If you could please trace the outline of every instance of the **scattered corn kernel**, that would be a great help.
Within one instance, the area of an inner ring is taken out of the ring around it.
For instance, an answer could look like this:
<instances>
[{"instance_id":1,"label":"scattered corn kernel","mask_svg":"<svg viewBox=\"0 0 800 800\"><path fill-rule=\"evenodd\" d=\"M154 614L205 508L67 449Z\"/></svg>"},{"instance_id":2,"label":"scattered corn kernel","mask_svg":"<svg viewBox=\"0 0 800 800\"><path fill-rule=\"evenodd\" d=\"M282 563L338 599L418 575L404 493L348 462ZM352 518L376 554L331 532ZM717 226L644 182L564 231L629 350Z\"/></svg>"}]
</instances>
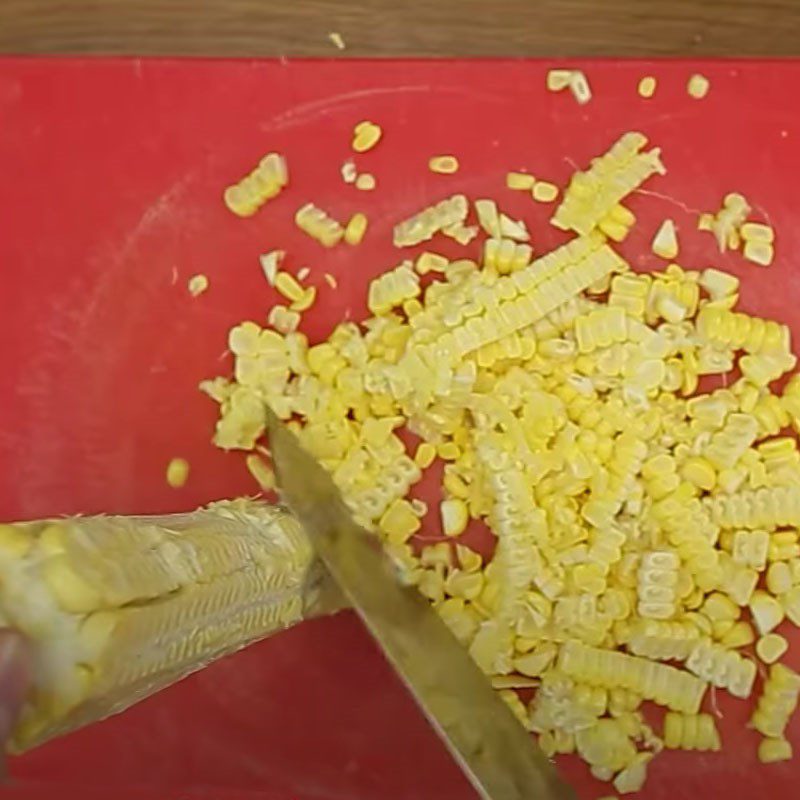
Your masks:
<instances>
[{"instance_id":1,"label":"scattered corn kernel","mask_svg":"<svg viewBox=\"0 0 800 800\"><path fill-rule=\"evenodd\" d=\"M277 153L270 153L262 159L258 166L248 175L236 184L228 187L224 193L224 202L231 211L239 216L245 217L253 215L266 202L277 195L288 183L288 173L285 159Z\"/></svg>"},{"instance_id":2,"label":"scattered corn kernel","mask_svg":"<svg viewBox=\"0 0 800 800\"><path fill-rule=\"evenodd\" d=\"M538 202L547 203L555 201L557 199L559 192L558 187L554 184L544 181L536 181L531 191L533 199Z\"/></svg>"},{"instance_id":3,"label":"scattered corn kernel","mask_svg":"<svg viewBox=\"0 0 800 800\"><path fill-rule=\"evenodd\" d=\"M768 225L762 223L746 222L740 226L739 232L742 238L747 242L762 242L768 244L773 244L774 240L774 230Z\"/></svg>"},{"instance_id":4,"label":"scattered corn kernel","mask_svg":"<svg viewBox=\"0 0 800 800\"><path fill-rule=\"evenodd\" d=\"M305 295L305 291L294 276L289 273L281 271L277 273L274 282L275 289L288 300L292 303L302 300Z\"/></svg>"},{"instance_id":5,"label":"scattered corn kernel","mask_svg":"<svg viewBox=\"0 0 800 800\"><path fill-rule=\"evenodd\" d=\"M414 461L420 469L426 469L432 464L436 457L436 448L434 445L427 442L422 442L418 447L414 457Z\"/></svg>"},{"instance_id":6,"label":"scattered corn kernel","mask_svg":"<svg viewBox=\"0 0 800 800\"><path fill-rule=\"evenodd\" d=\"M197 297L202 294L208 289L209 283L207 276L203 274L196 274L190 278L187 285L188 290L192 297Z\"/></svg>"},{"instance_id":7,"label":"scattered corn kernel","mask_svg":"<svg viewBox=\"0 0 800 800\"><path fill-rule=\"evenodd\" d=\"M774 258L774 250L772 245L766 242L757 240L747 240L744 245L743 254L746 259L761 266L769 266L772 262Z\"/></svg>"},{"instance_id":8,"label":"scattered corn kernel","mask_svg":"<svg viewBox=\"0 0 800 800\"><path fill-rule=\"evenodd\" d=\"M324 273L323 277L326 282L330 287L330 288L334 289L338 288L338 282L334 275L330 273Z\"/></svg>"},{"instance_id":9,"label":"scattered corn kernel","mask_svg":"<svg viewBox=\"0 0 800 800\"><path fill-rule=\"evenodd\" d=\"M786 639L779 634L769 633L760 638L756 643L755 650L760 660L766 664L772 664L781 659L784 654L788 651L788 643Z\"/></svg>"},{"instance_id":10,"label":"scattered corn kernel","mask_svg":"<svg viewBox=\"0 0 800 800\"><path fill-rule=\"evenodd\" d=\"M365 121L355 126L352 144L352 148L355 152L362 153L366 152L375 147L382 137L382 129L377 125L369 121Z\"/></svg>"},{"instance_id":11,"label":"scattered corn kernel","mask_svg":"<svg viewBox=\"0 0 800 800\"><path fill-rule=\"evenodd\" d=\"M572 70L558 69L552 69L547 72L546 82L547 90L555 92L560 91L569 87L573 72Z\"/></svg>"},{"instance_id":12,"label":"scattered corn kernel","mask_svg":"<svg viewBox=\"0 0 800 800\"><path fill-rule=\"evenodd\" d=\"M651 98L655 93L657 86L657 82L655 78L651 76L645 76L640 81L638 85L638 94L644 98Z\"/></svg>"},{"instance_id":13,"label":"scattered corn kernel","mask_svg":"<svg viewBox=\"0 0 800 800\"><path fill-rule=\"evenodd\" d=\"M335 47L340 50L344 50L346 47L344 40L340 33L336 32L329 32L328 37Z\"/></svg>"},{"instance_id":14,"label":"scattered corn kernel","mask_svg":"<svg viewBox=\"0 0 800 800\"><path fill-rule=\"evenodd\" d=\"M275 250L261 255L259 259L264 275L270 285L274 286L281 262L285 256L285 252L281 250Z\"/></svg>"},{"instance_id":15,"label":"scattered corn kernel","mask_svg":"<svg viewBox=\"0 0 800 800\"><path fill-rule=\"evenodd\" d=\"M591 99L592 95L588 80L582 71L573 71L570 76L569 81L569 87L574 97L578 103L582 105L588 103Z\"/></svg>"},{"instance_id":16,"label":"scattered corn kernel","mask_svg":"<svg viewBox=\"0 0 800 800\"><path fill-rule=\"evenodd\" d=\"M355 163L350 159L342 163L341 174L344 183L349 184L353 184L356 182L358 175L357 169Z\"/></svg>"},{"instance_id":17,"label":"scattered corn kernel","mask_svg":"<svg viewBox=\"0 0 800 800\"><path fill-rule=\"evenodd\" d=\"M182 458L173 458L169 463L166 470L166 480L168 485L172 488L180 488L184 486L188 480L190 468L188 461Z\"/></svg>"},{"instance_id":18,"label":"scattered corn kernel","mask_svg":"<svg viewBox=\"0 0 800 800\"><path fill-rule=\"evenodd\" d=\"M785 739L773 738L763 738L759 744L758 751L758 757L761 762L765 764L791 760L793 752L791 743Z\"/></svg>"},{"instance_id":19,"label":"scattered corn kernel","mask_svg":"<svg viewBox=\"0 0 800 800\"><path fill-rule=\"evenodd\" d=\"M675 259L678 255L679 249L676 231L674 223L671 219L665 219L659 228L652 242L652 252L659 257L669 260Z\"/></svg>"},{"instance_id":20,"label":"scattered corn kernel","mask_svg":"<svg viewBox=\"0 0 800 800\"><path fill-rule=\"evenodd\" d=\"M440 174L453 174L457 172L459 168L459 163L456 157L450 155L434 156L429 161L429 167L430 171Z\"/></svg>"},{"instance_id":21,"label":"scattered corn kernel","mask_svg":"<svg viewBox=\"0 0 800 800\"><path fill-rule=\"evenodd\" d=\"M368 220L365 214L359 212L353 215L345 228L343 240L350 245L356 245L361 242L366 232L368 224Z\"/></svg>"},{"instance_id":22,"label":"scattered corn kernel","mask_svg":"<svg viewBox=\"0 0 800 800\"><path fill-rule=\"evenodd\" d=\"M529 191L534 187L535 181L534 176L527 173L515 172L509 172L506 176L506 187L513 190L520 190Z\"/></svg>"},{"instance_id":23,"label":"scattered corn kernel","mask_svg":"<svg viewBox=\"0 0 800 800\"><path fill-rule=\"evenodd\" d=\"M377 183L375 177L370 173L360 173L355 180L355 186L358 190L367 191L375 190Z\"/></svg>"},{"instance_id":24,"label":"scattered corn kernel","mask_svg":"<svg viewBox=\"0 0 800 800\"><path fill-rule=\"evenodd\" d=\"M687 86L687 91L690 96L695 99L701 99L705 97L710 87L710 83L706 77L700 74L693 74L689 79Z\"/></svg>"},{"instance_id":25,"label":"scattered corn kernel","mask_svg":"<svg viewBox=\"0 0 800 800\"><path fill-rule=\"evenodd\" d=\"M250 453L246 459L246 465L249 471L258 484L262 491L267 492L274 490L276 486L276 481L274 472L268 464L256 453Z\"/></svg>"}]
</instances>

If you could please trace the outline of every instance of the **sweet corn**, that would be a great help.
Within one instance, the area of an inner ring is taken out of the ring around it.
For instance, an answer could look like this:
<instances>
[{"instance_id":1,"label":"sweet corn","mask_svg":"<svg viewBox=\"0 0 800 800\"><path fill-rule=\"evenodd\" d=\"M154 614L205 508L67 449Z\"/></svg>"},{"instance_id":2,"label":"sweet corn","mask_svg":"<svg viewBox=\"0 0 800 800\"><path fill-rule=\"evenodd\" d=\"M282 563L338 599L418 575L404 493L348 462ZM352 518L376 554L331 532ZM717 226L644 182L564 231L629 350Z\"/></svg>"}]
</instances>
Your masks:
<instances>
[{"instance_id":1,"label":"sweet corn","mask_svg":"<svg viewBox=\"0 0 800 800\"><path fill-rule=\"evenodd\" d=\"M646 76L641 79L638 85L638 94L642 97L648 99L654 96L657 87L657 83L655 78L651 76Z\"/></svg>"},{"instance_id":2,"label":"sweet corn","mask_svg":"<svg viewBox=\"0 0 800 800\"><path fill-rule=\"evenodd\" d=\"M340 224L312 203L308 203L300 208L295 215L295 223L305 233L318 241L326 247L333 247L341 240L345 232Z\"/></svg>"},{"instance_id":3,"label":"sweet corn","mask_svg":"<svg viewBox=\"0 0 800 800\"><path fill-rule=\"evenodd\" d=\"M188 290L192 297L197 297L202 294L208 289L209 283L207 276L203 274L196 274L190 278L187 284Z\"/></svg>"},{"instance_id":4,"label":"sweet corn","mask_svg":"<svg viewBox=\"0 0 800 800\"><path fill-rule=\"evenodd\" d=\"M463 223L466 218L468 211L467 198L463 195L454 195L428 208L394 227L394 244L399 247L412 246L428 240L436 233L455 224Z\"/></svg>"},{"instance_id":5,"label":"sweet corn","mask_svg":"<svg viewBox=\"0 0 800 800\"><path fill-rule=\"evenodd\" d=\"M588 103L591 99L592 95L588 80L583 72L575 70L571 72L569 80L569 87L574 97L578 103L582 105Z\"/></svg>"},{"instance_id":6,"label":"sweet corn","mask_svg":"<svg viewBox=\"0 0 800 800\"><path fill-rule=\"evenodd\" d=\"M453 174L457 172L459 168L459 163L456 157L450 155L434 156L430 159L428 164L430 171L440 174Z\"/></svg>"},{"instance_id":7,"label":"sweet corn","mask_svg":"<svg viewBox=\"0 0 800 800\"><path fill-rule=\"evenodd\" d=\"M444 534L452 537L461 535L466 529L469 518L467 506L462 499L455 498L442 501L440 508L442 527Z\"/></svg>"},{"instance_id":8,"label":"sweet corn","mask_svg":"<svg viewBox=\"0 0 800 800\"><path fill-rule=\"evenodd\" d=\"M560 91L569 87L573 72L572 70L558 69L552 69L548 71L546 78L546 85L548 90L553 92Z\"/></svg>"},{"instance_id":9,"label":"sweet corn","mask_svg":"<svg viewBox=\"0 0 800 800\"><path fill-rule=\"evenodd\" d=\"M765 267L770 265L774 258L774 250L772 244L763 241L751 240L745 242L743 253L744 257L751 262Z\"/></svg>"},{"instance_id":10,"label":"sweet corn","mask_svg":"<svg viewBox=\"0 0 800 800\"><path fill-rule=\"evenodd\" d=\"M182 458L173 458L168 464L166 472L166 480L169 486L173 488L180 488L184 486L188 480L190 468L188 461Z\"/></svg>"},{"instance_id":11,"label":"sweet corn","mask_svg":"<svg viewBox=\"0 0 800 800\"><path fill-rule=\"evenodd\" d=\"M530 191L536 182L534 176L527 173L517 172L509 172L506 176L506 185L508 189L517 190Z\"/></svg>"},{"instance_id":12,"label":"sweet corn","mask_svg":"<svg viewBox=\"0 0 800 800\"><path fill-rule=\"evenodd\" d=\"M3 617L25 634L31 645L36 683L12 736L11 750L19 752L89 722L116 713L217 658L302 619L317 592L311 582L312 549L299 526L287 513L273 507L244 500L218 503L192 514L138 518L98 517L4 526L0 535L0 569L4 590L0 599ZM17 555L8 545L13 532Z\"/></svg>"},{"instance_id":13,"label":"sweet corn","mask_svg":"<svg viewBox=\"0 0 800 800\"><path fill-rule=\"evenodd\" d=\"M356 245L361 242L367 230L368 220L365 214L359 212L353 215L345 228L343 236L345 243L352 245Z\"/></svg>"},{"instance_id":14,"label":"sweet corn","mask_svg":"<svg viewBox=\"0 0 800 800\"><path fill-rule=\"evenodd\" d=\"M536 180L531 190L532 196L535 201L543 203L553 202L557 199L559 192L558 187L554 184L549 182Z\"/></svg>"},{"instance_id":15,"label":"sweet corn","mask_svg":"<svg viewBox=\"0 0 800 800\"><path fill-rule=\"evenodd\" d=\"M695 99L701 99L705 97L710 87L710 83L706 77L700 74L693 74L689 79L687 86L687 91L690 96Z\"/></svg>"},{"instance_id":16,"label":"sweet corn","mask_svg":"<svg viewBox=\"0 0 800 800\"><path fill-rule=\"evenodd\" d=\"M274 197L288 184L288 173L285 159L277 153L270 153L262 159L258 166L248 175L239 182L227 188L224 193L224 203L231 211L239 216L245 217L253 215L265 202Z\"/></svg>"},{"instance_id":17,"label":"sweet corn","mask_svg":"<svg viewBox=\"0 0 800 800\"><path fill-rule=\"evenodd\" d=\"M352 149L358 153L363 153L368 151L375 147L382 137L382 129L377 125L368 121L364 121L355 126L352 143Z\"/></svg>"},{"instance_id":18,"label":"sweet corn","mask_svg":"<svg viewBox=\"0 0 800 800\"><path fill-rule=\"evenodd\" d=\"M377 185L377 180L373 174L364 172L357 175L354 184L356 189L363 191L371 191L375 189Z\"/></svg>"},{"instance_id":19,"label":"sweet corn","mask_svg":"<svg viewBox=\"0 0 800 800\"><path fill-rule=\"evenodd\" d=\"M774 633L767 633L760 638L756 643L755 650L760 660L766 664L775 664L788 651L788 643L784 637Z\"/></svg>"},{"instance_id":20,"label":"sweet corn","mask_svg":"<svg viewBox=\"0 0 800 800\"><path fill-rule=\"evenodd\" d=\"M792 746L788 740L780 738L765 738L760 741L758 752L758 758L763 763L774 763L782 761L791 760L793 753Z\"/></svg>"},{"instance_id":21,"label":"sweet corn","mask_svg":"<svg viewBox=\"0 0 800 800\"><path fill-rule=\"evenodd\" d=\"M669 260L673 260L678 256L679 248L675 226L672 220L666 218L659 228L652 242L652 252L659 257Z\"/></svg>"}]
</instances>

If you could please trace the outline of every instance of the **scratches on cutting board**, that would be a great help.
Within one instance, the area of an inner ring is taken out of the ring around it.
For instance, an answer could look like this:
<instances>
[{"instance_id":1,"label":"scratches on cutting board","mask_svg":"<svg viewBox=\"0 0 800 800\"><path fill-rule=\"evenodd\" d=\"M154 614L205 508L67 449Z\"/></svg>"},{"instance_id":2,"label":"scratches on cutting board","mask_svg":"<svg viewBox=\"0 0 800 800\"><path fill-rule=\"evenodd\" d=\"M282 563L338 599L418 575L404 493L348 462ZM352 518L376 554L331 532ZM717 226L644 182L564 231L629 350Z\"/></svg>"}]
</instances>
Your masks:
<instances>
[{"instance_id":1,"label":"scratches on cutting board","mask_svg":"<svg viewBox=\"0 0 800 800\"><path fill-rule=\"evenodd\" d=\"M357 103L363 100L375 97L436 92L437 94L466 96L479 100L496 104L506 102L500 97L489 93L477 92L469 87L451 86L437 87L427 84L412 84L394 87L378 87L347 92L297 105L264 122L261 126L262 130L274 132L308 124L336 109Z\"/></svg>"}]
</instances>

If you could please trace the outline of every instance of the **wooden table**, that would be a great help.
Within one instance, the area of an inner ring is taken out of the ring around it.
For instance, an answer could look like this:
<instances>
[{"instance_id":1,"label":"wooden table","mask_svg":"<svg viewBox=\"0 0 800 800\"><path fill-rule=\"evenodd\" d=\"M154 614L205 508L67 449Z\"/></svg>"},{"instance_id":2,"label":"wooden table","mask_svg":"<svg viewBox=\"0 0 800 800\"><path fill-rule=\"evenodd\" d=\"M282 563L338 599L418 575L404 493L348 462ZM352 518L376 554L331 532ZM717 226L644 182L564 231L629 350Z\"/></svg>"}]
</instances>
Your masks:
<instances>
[{"instance_id":1,"label":"wooden table","mask_svg":"<svg viewBox=\"0 0 800 800\"><path fill-rule=\"evenodd\" d=\"M800 2L794 0L495 0L0 0L0 53L52 53L212 55L231 56L537 56L590 55L663 56L788 56L800 53ZM340 51L330 39L332 31L341 35L347 47Z\"/></svg>"}]
</instances>

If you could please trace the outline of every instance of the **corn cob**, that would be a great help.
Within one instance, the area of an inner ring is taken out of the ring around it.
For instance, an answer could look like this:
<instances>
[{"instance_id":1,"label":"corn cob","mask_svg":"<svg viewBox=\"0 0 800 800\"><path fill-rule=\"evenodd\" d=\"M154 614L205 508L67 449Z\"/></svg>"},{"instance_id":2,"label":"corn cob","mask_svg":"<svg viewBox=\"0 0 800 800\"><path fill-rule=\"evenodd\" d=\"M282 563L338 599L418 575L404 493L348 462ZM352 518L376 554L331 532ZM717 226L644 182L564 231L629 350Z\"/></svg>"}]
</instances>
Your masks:
<instances>
[{"instance_id":1,"label":"corn cob","mask_svg":"<svg viewBox=\"0 0 800 800\"><path fill-rule=\"evenodd\" d=\"M54 737L120 711L224 655L300 621L316 609L321 593L311 547L298 523L285 510L252 501L223 501L196 512L162 517L99 517L0 525L0 624L20 630L32 642L34 653L34 684L10 743L10 752L21 752Z\"/></svg>"}]
</instances>

